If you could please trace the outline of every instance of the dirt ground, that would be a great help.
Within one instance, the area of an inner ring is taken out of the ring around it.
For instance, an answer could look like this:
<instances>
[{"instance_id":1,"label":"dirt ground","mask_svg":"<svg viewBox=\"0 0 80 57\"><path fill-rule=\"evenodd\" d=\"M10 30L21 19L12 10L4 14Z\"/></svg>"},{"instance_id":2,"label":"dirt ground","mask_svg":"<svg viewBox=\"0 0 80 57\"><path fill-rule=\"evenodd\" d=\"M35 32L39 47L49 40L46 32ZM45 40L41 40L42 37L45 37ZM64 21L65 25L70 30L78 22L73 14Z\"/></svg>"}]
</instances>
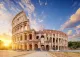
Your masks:
<instances>
[{"instance_id":1,"label":"dirt ground","mask_svg":"<svg viewBox=\"0 0 80 57\"><path fill-rule=\"evenodd\" d=\"M29 54L33 52L31 51L18 51L6 50L0 50L0 57L16 57Z\"/></svg>"},{"instance_id":2,"label":"dirt ground","mask_svg":"<svg viewBox=\"0 0 80 57\"><path fill-rule=\"evenodd\" d=\"M80 52L50 52L51 54L56 56L57 57L80 57Z\"/></svg>"}]
</instances>

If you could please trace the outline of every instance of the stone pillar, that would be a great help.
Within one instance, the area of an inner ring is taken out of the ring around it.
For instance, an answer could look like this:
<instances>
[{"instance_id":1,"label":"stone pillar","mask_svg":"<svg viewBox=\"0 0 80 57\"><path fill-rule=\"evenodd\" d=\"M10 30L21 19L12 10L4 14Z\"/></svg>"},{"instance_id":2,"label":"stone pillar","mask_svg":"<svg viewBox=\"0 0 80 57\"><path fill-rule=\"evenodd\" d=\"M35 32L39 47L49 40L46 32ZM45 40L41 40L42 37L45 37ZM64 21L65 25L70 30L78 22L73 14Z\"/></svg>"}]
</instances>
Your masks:
<instances>
[{"instance_id":1,"label":"stone pillar","mask_svg":"<svg viewBox=\"0 0 80 57\"><path fill-rule=\"evenodd\" d=\"M49 50L51 50L51 43L49 43Z\"/></svg>"},{"instance_id":2,"label":"stone pillar","mask_svg":"<svg viewBox=\"0 0 80 57\"><path fill-rule=\"evenodd\" d=\"M38 42L38 48L41 48L40 42Z\"/></svg>"},{"instance_id":3,"label":"stone pillar","mask_svg":"<svg viewBox=\"0 0 80 57\"><path fill-rule=\"evenodd\" d=\"M22 37L22 41L25 41L25 34L23 32Z\"/></svg>"},{"instance_id":4,"label":"stone pillar","mask_svg":"<svg viewBox=\"0 0 80 57\"><path fill-rule=\"evenodd\" d=\"M29 34L27 34L27 40L29 40Z\"/></svg>"},{"instance_id":5,"label":"stone pillar","mask_svg":"<svg viewBox=\"0 0 80 57\"><path fill-rule=\"evenodd\" d=\"M59 49L59 36L58 38L58 51Z\"/></svg>"},{"instance_id":6,"label":"stone pillar","mask_svg":"<svg viewBox=\"0 0 80 57\"><path fill-rule=\"evenodd\" d=\"M52 33L52 37L51 42L52 40L51 45L52 50L53 48L53 38L54 38Z\"/></svg>"},{"instance_id":7,"label":"stone pillar","mask_svg":"<svg viewBox=\"0 0 80 57\"><path fill-rule=\"evenodd\" d=\"M27 50L29 50L29 43L27 43Z\"/></svg>"},{"instance_id":8,"label":"stone pillar","mask_svg":"<svg viewBox=\"0 0 80 57\"><path fill-rule=\"evenodd\" d=\"M22 50L25 50L25 44L23 42L22 46Z\"/></svg>"},{"instance_id":9,"label":"stone pillar","mask_svg":"<svg viewBox=\"0 0 80 57\"><path fill-rule=\"evenodd\" d=\"M32 50L34 50L34 46L35 47L33 42L32 45Z\"/></svg>"},{"instance_id":10,"label":"stone pillar","mask_svg":"<svg viewBox=\"0 0 80 57\"><path fill-rule=\"evenodd\" d=\"M56 37L54 37L55 39L55 51L56 49ZM56 34L55 33L55 35L56 35Z\"/></svg>"}]
</instances>

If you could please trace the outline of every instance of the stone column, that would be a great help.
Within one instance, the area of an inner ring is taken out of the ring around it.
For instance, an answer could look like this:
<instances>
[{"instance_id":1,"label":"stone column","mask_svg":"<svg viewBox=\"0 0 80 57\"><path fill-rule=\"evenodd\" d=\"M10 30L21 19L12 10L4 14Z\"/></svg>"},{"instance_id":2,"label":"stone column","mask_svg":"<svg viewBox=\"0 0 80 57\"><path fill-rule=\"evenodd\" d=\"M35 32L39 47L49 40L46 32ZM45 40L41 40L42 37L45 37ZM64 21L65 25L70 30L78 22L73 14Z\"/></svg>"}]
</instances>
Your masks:
<instances>
[{"instance_id":1,"label":"stone column","mask_svg":"<svg viewBox=\"0 0 80 57\"><path fill-rule=\"evenodd\" d=\"M51 50L51 43L49 43L49 50Z\"/></svg>"},{"instance_id":2,"label":"stone column","mask_svg":"<svg viewBox=\"0 0 80 57\"><path fill-rule=\"evenodd\" d=\"M41 48L40 42L38 42L38 48Z\"/></svg>"},{"instance_id":3,"label":"stone column","mask_svg":"<svg viewBox=\"0 0 80 57\"><path fill-rule=\"evenodd\" d=\"M55 38L55 51L56 49L56 37L53 38ZM56 36L56 34L54 35Z\"/></svg>"},{"instance_id":4,"label":"stone column","mask_svg":"<svg viewBox=\"0 0 80 57\"><path fill-rule=\"evenodd\" d=\"M29 43L27 43L27 50L29 50Z\"/></svg>"},{"instance_id":5,"label":"stone column","mask_svg":"<svg viewBox=\"0 0 80 57\"><path fill-rule=\"evenodd\" d=\"M23 42L22 46L22 50L25 50L25 44Z\"/></svg>"},{"instance_id":6,"label":"stone column","mask_svg":"<svg viewBox=\"0 0 80 57\"><path fill-rule=\"evenodd\" d=\"M53 38L54 38L52 33L52 39L50 40L52 41L51 44L52 42L51 47L53 50Z\"/></svg>"},{"instance_id":7,"label":"stone column","mask_svg":"<svg viewBox=\"0 0 80 57\"><path fill-rule=\"evenodd\" d=\"M29 40L29 34L27 34L27 40Z\"/></svg>"},{"instance_id":8,"label":"stone column","mask_svg":"<svg viewBox=\"0 0 80 57\"><path fill-rule=\"evenodd\" d=\"M22 37L22 41L25 41L25 34L23 32Z\"/></svg>"},{"instance_id":9,"label":"stone column","mask_svg":"<svg viewBox=\"0 0 80 57\"><path fill-rule=\"evenodd\" d=\"M58 51L59 49L59 36L58 38Z\"/></svg>"},{"instance_id":10,"label":"stone column","mask_svg":"<svg viewBox=\"0 0 80 57\"><path fill-rule=\"evenodd\" d=\"M32 50L34 50L34 46L35 47L33 42L32 45Z\"/></svg>"}]
</instances>

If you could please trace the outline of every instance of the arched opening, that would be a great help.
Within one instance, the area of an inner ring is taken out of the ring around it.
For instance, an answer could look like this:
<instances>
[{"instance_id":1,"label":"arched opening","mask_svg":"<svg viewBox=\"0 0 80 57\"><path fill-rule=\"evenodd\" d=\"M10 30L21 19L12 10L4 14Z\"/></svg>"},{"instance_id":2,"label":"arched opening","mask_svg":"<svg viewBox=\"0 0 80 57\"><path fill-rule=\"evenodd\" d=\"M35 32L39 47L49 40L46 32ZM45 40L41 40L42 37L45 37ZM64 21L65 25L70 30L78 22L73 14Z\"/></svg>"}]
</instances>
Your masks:
<instances>
[{"instance_id":1,"label":"arched opening","mask_svg":"<svg viewBox=\"0 0 80 57\"><path fill-rule=\"evenodd\" d=\"M50 37L49 41L52 41L52 37Z\"/></svg>"},{"instance_id":2,"label":"arched opening","mask_svg":"<svg viewBox=\"0 0 80 57\"><path fill-rule=\"evenodd\" d=\"M22 41L22 34L20 37L20 41Z\"/></svg>"},{"instance_id":3,"label":"arched opening","mask_svg":"<svg viewBox=\"0 0 80 57\"><path fill-rule=\"evenodd\" d=\"M35 50L39 49L38 48L38 45L36 43L35 45Z\"/></svg>"},{"instance_id":4,"label":"arched opening","mask_svg":"<svg viewBox=\"0 0 80 57\"><path fill-rule=\"evenodd\" d=\"M27 40L27 34L25 34L25 40Z\"/></svg>"},{"instance_id":5,"label":"arched opening","mask_svg":"<svg viewBox=\"0 0 80 57\"><path fill-rule=\"evenodd\" d=\"M55 38L53 38L53 44L55 42Z\"/></svg>"},{"instance_id":6,"label":"arched opening","mask_svg":"<svg viewBox=\"0 0 80 57\"><path fill-rule=\"evenodd\" d=\"M27 45L25 43L25 50L27 50Z\"/></svg>"},{"instance_id":7,"label":"arched opening","mask_svg":"<svg viewBox=\"0 0 80 57\"><path fill-rule=\"evenodd\" d=\"M29 34L29 39L32 40L32 34Z\"/></svg>"},{"instance_id":8,"label":"arched opening","mask_svg":"<svg viewBox=\"0 0 80 57\"><path fill-rule=\"evenodd\" d=\"M56 46L56 50L58 50L58 46Z\"/></svg>"},{"instance_id":9,"label":"arched opening","mask_svg":"<svg viewBox=\"0 0 80 57\"><path fill-rule=\"evenodd\" d=\"M29 48L29 50L32 50L32 45L30 43Z\"/></svg>"},{"instance_id":10,"label":"arched opening","mask_svg":"<svg viewBox=\"0 0 80 57\"><path fill-rule=\"evenodd\" d=\"M53 50L55 50L55 46L53 44Z\"/></svg>"},{"instance_id":11,"label":"arched opening","mask_svg":"<svg viewBox=\"0 0 80 57\"><path fill-rule=\"evenodd\" d=\"M22 45L20 45L20 50L22 50Z\"/></svg>"},{"instance_id":12,"label":"arched opening","mask_svg":"<svg viewBox=\"0 0 80 57\"><path fill-rule=\"evenodd\" d=\"M36 36L36 39L39 39L39 36Z\"/></svg>"},{"instance_id":13,"label":"arched opening","mask_svg":"<svg viewBox=\"0 0 80 57\"><path fill-rule=\"evenodd\" d=\"M46 45L46 50L49 50L49 45Z\"/></svg>"},{"instance_id":14,"label":"arched opening","mask_svg":"<svg viewBox=\"0 0 80 57\"><path fill-rule=\"evenodd\" d=\"M58 43L58 37L56 40L56 43Z\"/></svg>"},{"instance_id":15,"label":"arched opening","mask_svg":"<svg viewBox=\"0 0 80 57\"><path fill-rule=\"evenodd\" d=\"M41 35L41 38L44 38L44 35Z\"/></svg>"},{"instance_id":16,"label":"arched opening","mask_svg":"<svg viewBox=\"0 0 80 57\"><path fill-rule=\"evenodd\" d=\"M41 45L41 50L45 50L45 46L43 45Z\"/></svg>"}]
</instances>

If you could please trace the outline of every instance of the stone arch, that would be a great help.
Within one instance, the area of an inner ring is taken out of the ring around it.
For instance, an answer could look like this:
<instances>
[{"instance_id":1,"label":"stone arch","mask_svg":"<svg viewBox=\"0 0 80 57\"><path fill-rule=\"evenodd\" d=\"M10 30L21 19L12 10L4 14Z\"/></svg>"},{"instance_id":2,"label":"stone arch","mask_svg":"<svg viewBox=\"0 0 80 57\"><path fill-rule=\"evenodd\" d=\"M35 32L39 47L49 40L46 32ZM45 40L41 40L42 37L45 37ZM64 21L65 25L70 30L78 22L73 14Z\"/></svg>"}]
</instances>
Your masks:
<instances>
[{"instance_id":1,"label":"stone arch","mask_svg":"<svg viewBox=\"0 0 80 57\"><path fill-rule=\"evenodd\" d=\"M38 48L38 44L35 44L35 50L39 49Z\"/></svg>"},{"instance_id":2,"label":"stone arch","mask_svg":"<svg viewBox=\"0 0 80 57\"><path fill-rule=\"evenodd\" d=\"M46 50L49 50L49 45L46 45Z\"/></svg>"},{"instance_id":3,"label":"stone arch","mask_svg":"<svg viewBox=\"0 0 80 57\"><path fill-rule=\"evenodd\" d=\"M32 46L33 45L29 44L29 50L32 50Z\"/></svg>"}]
</instances>

